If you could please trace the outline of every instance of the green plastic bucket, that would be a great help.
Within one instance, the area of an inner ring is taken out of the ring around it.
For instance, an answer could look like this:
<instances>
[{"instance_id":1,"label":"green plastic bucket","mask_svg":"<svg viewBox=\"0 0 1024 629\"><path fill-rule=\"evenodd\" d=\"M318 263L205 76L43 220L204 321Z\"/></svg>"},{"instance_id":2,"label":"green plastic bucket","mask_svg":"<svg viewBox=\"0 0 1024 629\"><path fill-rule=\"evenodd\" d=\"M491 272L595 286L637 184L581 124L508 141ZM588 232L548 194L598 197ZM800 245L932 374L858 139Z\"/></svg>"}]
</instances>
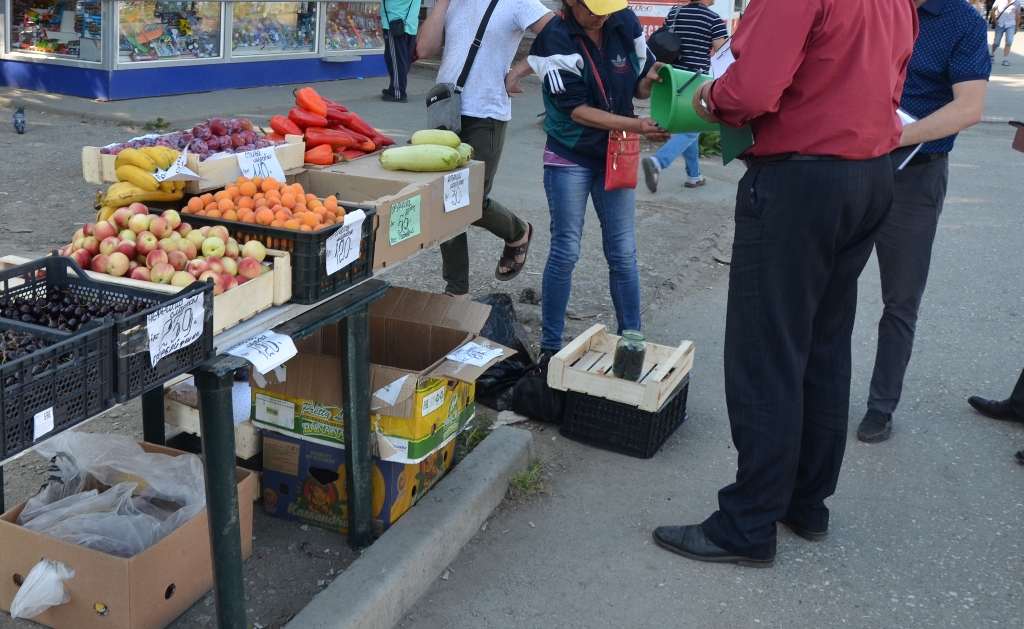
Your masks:
<instances>
[{"instance_id":1,"label":"green plastic bucket","mask_svg":"<svg viewBox=\"0 0 1024 629\"><path fill-rule=\"evenodd\" d=\"M693 95L700 84L713 78L708 75L699 75L694 79L694 73L679 69L669 65L664 65L659 70L659 76L664 80L660 83L654 83L651 98L651 116L662 128L671 133L692 133L719 130L719 124L708 122L698 116L692 105Z\"/></svg>"}]
</instances>

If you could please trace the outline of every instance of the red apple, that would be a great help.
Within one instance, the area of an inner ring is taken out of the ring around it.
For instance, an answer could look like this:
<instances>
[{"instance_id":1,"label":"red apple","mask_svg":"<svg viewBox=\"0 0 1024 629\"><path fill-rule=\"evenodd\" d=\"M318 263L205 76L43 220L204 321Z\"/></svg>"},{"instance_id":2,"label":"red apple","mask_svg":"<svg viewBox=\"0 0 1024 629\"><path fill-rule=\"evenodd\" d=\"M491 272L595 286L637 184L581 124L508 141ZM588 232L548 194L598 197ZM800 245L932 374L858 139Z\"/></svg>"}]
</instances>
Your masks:
<instances>
[{"instance_id":1,"label":"red apple","mask_svg":"<svg viewBox=\"0 0 1024 629\"><path fill-rule=\"evenodd\" d=\"M199 277L199 281L205 282L212 279L214 283L214 296L221 295L224 291L223 281L221 279L221 275L211 270L209 270L202 273Z\"/></svg>"},{"instance_id":2,"label":"red apple","mask_svg":"<svg viewBox=\"0 0 1024 629\"><path fill-rule=\"evenodd\" d=\"M131 241L121 241L116 250L122 253L131 260L135 259L138 254L136 244Z\"/></svg>"},{"instance_id":3,"label":"red apple","mask_svg":"<svg viewBox=\"0 0 1024 629\"><path fill-rule=\"evenodd\" d=\"M183 236L187 236L193 229L191 225L187 223L182 223L174 230Z\"/></svg>"},{"instance_id":4,"label":"red apple","mask_svg":"<svg viewBox=\"0 0 1024 629\"><path fill-rule=\"evenodd\" d=\"M193 259L188 262L185 270L191 274L197 279L205 272L210 270L209 265L203 260Z\"/></svg>"},{"instance_id":5,"label":"red apple","mask_svg":"<svg viewBox=\"0 0 1024 629\"><path fill-rule=\"evenodd\" d=\"M224 269L224 273L233 276L237 275L237 271L238 267L237 262L233 258L225 257L221 259L221 264Z\"/></svg>"},{"instance_id":6,"label":"red apple","mask_svg":"<svg viewBox=\"0 0 1024 629\"><path fill-rule=\"evenodd\" d=\"M120 241L114 236L104 238L100 243L99 250L101 254L109 256L119 249Z\"/></svg>"},{"instance_id":7,"label":"red apple","mask_svg":"<svg viewBox=\"0 0 1024 629\"><path fill-rule=\"evenodd\" d=\"M190 260L194 259L198 253L196 246L191 242L186 239L181 239L177 244L178 250L185 254L187 259Z\"/></svg>"},{"instance_id":8,"label":"red apple","mask_svg":"<svg viewBox=\"0 0 1024 629\"><path fill-rule=\"evenodd\" d=\"M185 235L185 239L192 243L197 249L201 248L203 242L205 241L206 237L202 235L201 231L197 230L193 230Z\"/></svg>"},{"instance_id":9,"label":"red apple","mask_svg":"<svg viewBox=\"0 0 1024 629\"><path fill-rule=\"evenodd\" d=\"M148 282L151 281L151 272L149 268L145 266L139 266L133 270L131 275L131 279L139 280Z\"/></svg>"},{"instance_id":10,"label":"red apple","mask_svg":"<svg viewBox=\"0 0 1024 629\"><path fill-rule=\"evenodd\" d=\"M201 250L204 256L211 257L211 256L218 257L224 256L226 246L225 241L213 236L209 236L203 241Z\"/></svg>"},{"instance_id":11,"label":"red apple","mask_svg":"<svg viewBox=\"0 0 1024 629\"><path fill-rule=\"evenodd\" d=\"M129 263L128 271L129 277L133 271L140 266L138 261L135 259L130 259Z\"/></svg>"},{"instance_id":12,"label":"red apple","mask_svg":"<svg viewBox=\"0 0 1024 629\"><path fill-rule=\"evenodd\" d=\"M124 229L118 234L118 238L123 241L127 240L132 242L136 242L137 238L137 234L130 229Z\"/></svg>"},{"instance_id":13,"label":"red apple","mask_svg":"<svg viewBox=\"0 0 1024 629\"><path fill-rule=\"evenodd\" d=\"M240 256L240 248L237 243L233 238L229 238L228 242L226 243L225 250L225 257L229 258L236 259Z\"/></svg>"},{"instance_id":14,"label":"red apple","mask_svg":"<svg viewBox=\"0 0 1024 629\"><path fill-rule=\"evenodd\" d=\"M152 271L158 264L164 264L168 263L168 254L162 250L158 249L152 251L147 255L146 264Z\"/></svg>"},{"instance_id":15,"label":"red apple","mask_svg":"<svg viewBox=\"0 0 1024 629\"><path fill-rule=\"evenodd\" d=\"M251 280L241 275L239 275L234 277L239 287L245 283Z\"/></svg>"},{"instance_id":16,"label":"red apple","mask_svg":"<svg viewBox=\"0 0 1024 629\"><path fill-rule=\"evenodd\" d=\"M225 286L224 290L226 291L238 287L237 281L234 276L225 274L221 276L223 283L224 281Z\"/></svg>"},{"instance_id":17,"label":"red apple","mask_svg":"<svg viewBox=\"0 0 1024 629\"><path fill-rule=\"evenodd\" d=\"M209 256L204 259L211 270L219 274L224 274L225 270L221 258L214 256Z\"/></svg>"},{"instance_id":18,"label":"red apple","mask_svg":"<svg viewBox=\"0 0 1024 629\"><path fill-rule=\"evenodd\" d=\"M243 258L238 262L237 267L238 275L247 279L255 279L260 276L260 270L261 264L254 258Z\"/></svg>"},{"instance_id":19,"label":"red apple","mask_svg":"<svg viewBox=\"0 0 1024 629\"><path fill-rule=\"evenodd\" d=\"M167 238L173 230L170 225L167 219L160 217L152 217L150 223L149 230L159 239Z\"/></svg>"},{"instance_id":20,"label":"red apple","mask_svg":"<svg viewBox=\"0 0 1024 629\"><path fill-rule=\"evenodd\" d=\"M183 271L188 262L188 259L184 253L180 251L173 251L167 254L168 262L177 271Z\"/></svg>"},{"instance_id":21,"label":"red apple","mask_svg":"<svg viewBox=\"0 0 1024 629\"><path fill-rule=\"evenodd\" d=\"M141 203L136 202L128 206L128 208L133 214L140 215L148 215L149 213L148 207Z\"/></svg>"},{"instance_id":22,"label":"red apple","mask_svg":"<svg viewBox=\"0 0 1024 629\"><path fill-rule=\"evenodd\" d=\"M146 255L155 250L159 250L159 242L156 237L156 236L149 232L143 232L137 235L136 246L139 254Z\"/></svg>"},{"instance_id":23,"label":"red apple","mask_svg":"<svg viewBox=\"0 0 1024 629\"><path fill-rule=\"evenodd\" d=\"M241 255L246 258L252 258L261 263L266 257L266 248L262 243L257 240L250 240L244 244L241 251Z\"/></svg>"},{"instance_id":24,"label":"red apple","mask_svg":"<svg viewBox=\"0 0 1024 629\"><path fill-rule=\"evenodd\" d=\"M92 258L91 267L92 271L100 273L106 273L109 260L108 256L102 254L98 254Z\"/></svg>"},{"instance_id":25,"label":"red apple","mask_svg":"<svg viewBox=\"0 0 1024 629\"><path fill-rule=\"evenodd\" d=\"M179 250L178 241L173 240L169 238L159 240L158 247L162 250L168 253Z\"/></svg>"},{"instance_id":26,"label":"red apple","mask_svg":"<svg viewBox=\"0 0 1024 629\"><path fill-rule=\"evenodd\" d=\"M72 239L72 242L84 238L86 235L83 228L79 228L75 233Z\"/></svg>"},{"instance_id":27,"label":"red apple","mask_svg":"<svg viewBox=\"0 0 1024 629\"><path fill-rule=\"evenodd\" d=\"M165 210L161 215L161 217L168 221L170 225L172 230L176 230L181 223L180 215L177 211L173 210Z\"/></svg>"},{"instance_id":28,"label":"red apple","mask_svg":"<svg viewBox=\"0 0 1024 629\"><path fill-rule=\"evenodd\" d=\"M79 249L70 256L75 263L82 269L91 269L91 264L92 256L86 249Z\"/></svg>"},{"instance_id":29,"label":"red apple","mask_svg":"<svg viewBox=\"0 0 1024 629\"><path fill-rule=\"evenodd\" d=\"M111 218L120 230L124 230L128 228L128 223L133 215L134 215L132 211L126 207L123 207L116 210Z\"/></svg>"},{"instance_id":30,"label":"red apple","mask_svg":"<svg viewBox=\"0 0 1024 629\"><path fill-rule=\"evenodd\" d=\"M169 263L163 262L154 266L150 270L151 281L155 283L165 284L169 284L175 272L175 270Z\"/></svg>"},{"instance_id":31,"label":"red apple","mask_svg":"<svg viewBox=\"0 0 1024 629\"><path fill-rule=\"evenodd\" d=\"M211 227L209 226L202 226L199 231L204 238L208 237Z\"/></svg>"},{"instance_id":32,"label":"red apple","mask_svg":"<svg viewBox=\"0 0 1024 629\"><path fill-rule=\"evenodd\" d=\"M176 271L171 278L170 284L174 286L186 286L198 280L190 274L184 271Z\"/></svg>"},{"instance_id":33,"label":"red apple","mask_svg":"<svg viewBox=\"0 0 1024 629\"><path fill-rule=\"evenodd\" d=\"M90 256L94 256L99 254L99 249L100 241L94 236L89 236L84 238L82 244L82 248L90 254Z\"/></svg>"},{"instance_id":34,"label":"red apple","mask_svg":"<svg viewBox=\"0 0 1024 629\"><path fill-rule=\"evenodd\" d=\"M129 228L137 234L150 230L151 218L148 214L135 214L129 221Z\"/></svg>"},{"instance_id":35,"label":"red apple","mask_svg":"<svg viewBox=\"0 0 1024 629\"><path fill-rule=\"evenodd\" d=\"M115 237L120 231L115 224L108 221L99 221L95 226L93 235L102 242L105 239L109 237Z\"/></svg>"},{"instance_id":36,"label":"red apple","mask_svg":"<svg viewBox=\"0 0 1024 629\"><path fill-rule=\"evenodd\" d=\"M115 251L108 258L106 272L110 275L119 277L124 275L128 272L129 260L123 253Z\"/></svg>"},{"instance_id":37,"label":"red apple","mask_svg":"<svg viewBox=\"0 0 1024 629\"><path fill-rule=\"evenodd\" d=\"M68 244L61 250L61 255L68 257L74 252L74 248L73 244Z\"/></svg>"},{"instance_id":38,"label":"red apple","mask_svg":"<svg viewBox=\"0 0 1024 629\"><path fill-rule=\"evenodd\" d=\"M221 225L217 225L212 227L211 228L208 237L215 237L220 239L226 244L230 238L230 234L228 230L225 226Z\"/></svg>"},{"instance_id":39,"label":"red apple","mask_svg":"<svg viewBox=\"0 0 1024 629\"><path fill-rule=\"evenodd\" d=\"M95 223L89 222L84 225L82 229L83 236L87 237L89 236L93 236L94 234Z\"/></svg>"}]
</instances>

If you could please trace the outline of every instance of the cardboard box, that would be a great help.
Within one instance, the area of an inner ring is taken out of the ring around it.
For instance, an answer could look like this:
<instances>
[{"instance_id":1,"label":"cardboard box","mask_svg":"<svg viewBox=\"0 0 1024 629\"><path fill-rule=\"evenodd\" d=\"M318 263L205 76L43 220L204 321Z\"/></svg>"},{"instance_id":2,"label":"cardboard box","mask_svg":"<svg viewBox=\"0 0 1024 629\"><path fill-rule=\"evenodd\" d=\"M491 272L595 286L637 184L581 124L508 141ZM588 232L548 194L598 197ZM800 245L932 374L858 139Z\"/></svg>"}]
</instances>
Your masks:
<instances>
[{"instance_id":1,"label":"cardboard box","mask_svg":"<svg viewBox=\"0 0 1024 629\"><path fill-rule=\"evenodd\" d=\"M460 431L473 416L475 408L475 380L493 364L512 355L513 351L476 336L489 315L490 306L405 288L391 287L385 296L370 306L370 364L372 424L377 435L382 458L392 462L414 463L423 459ZM253 422L258 427L327 445L342 446L344 419L337 326L325 326L312 336L296 343L299 354L273 373L252 375L253 397ZM447 359L447 355L471 342L500 350L501 354L478 367ZM393 385L390 398L381 389Z\"/></svg>"},{"instance_id":2,"label":"cardboard box","mask_svg":"<svg viewBox=\"0 0 1024 629\"><path fill-rule=\"evenodd\" d=\"M309 442L267 432L264 444L264 509L269 514L283 519L301 522L341 533L348 533L347 489L344 449ZM372 494L374 535L380 536L420 499L425 492L447 473L454 457L455 443L454 437L435 453L417 464L392 463L373 457Z\"/></svg>"},{"instance_id":3,"label":"cardboard box","mask_svg":"<svg viewBox=\"0 0 1024 629\"><path fill-rule=\"evenodd\" d=\"M26 503L22 503L0 517L0 605L7 612L18 589L14 580L26 577L31 568L43 557L62 562L75 570L75 576L64 583L72 597L69 603L50 608L31 620L55 629L163 629L212 589L214 581L207 511L202 511L155 545L131 558L116 557L39 534L14 524ZM252 497L256 478L252 472L239 468L237 474L241 536L243 559L252 555ZM179 451L143 443L145 451L181 455ZM99 614L93 606L105 605L106 615Z\"/></svg>"},{"instance_id":4,"label":"cardboard box","mask_svg":"<svg viewBox=\"0 0 1024 629\"><path fill-rule=\"evenodd\" d=\"M482 215L483 188L485 165L481 162L471 161L468 166L448 172L419 173L407 171L391 171L384 169L376 158L339 164L319 170L309 170L295 176L308 192L322 198L333 195L346 204L375 208L377 212L374 225L375 242L373 271L378 271L449 239L462 232ZM451 211L445 211L445 194L452 198L453 190L461 190L460 200L452 205L465 204ZM452 185L456 181L463 181L462 187Z\"/></svg>"},{"instance_id":5,"label":"cardboard box","mask_svg":"<svg viewBox=\"0 0 1024 629\"><path fill-rule=\"evenodd\" d=\"M222 157L200 161L199 155L190 153L186 160L186 166L201 177L201 181L187 181L185 192L192 194L224 187L235 182L242 174L236 157L232 154L226 154ZM83 178L90 184L113 183L118 181L114 167L117 156L100 153L101 147L82 147ZM286 139L286 144L276 147L274 151L284 171L301 167L304 161L305 145L301 136L289 135Z\"/></svg>"}]
</instances>

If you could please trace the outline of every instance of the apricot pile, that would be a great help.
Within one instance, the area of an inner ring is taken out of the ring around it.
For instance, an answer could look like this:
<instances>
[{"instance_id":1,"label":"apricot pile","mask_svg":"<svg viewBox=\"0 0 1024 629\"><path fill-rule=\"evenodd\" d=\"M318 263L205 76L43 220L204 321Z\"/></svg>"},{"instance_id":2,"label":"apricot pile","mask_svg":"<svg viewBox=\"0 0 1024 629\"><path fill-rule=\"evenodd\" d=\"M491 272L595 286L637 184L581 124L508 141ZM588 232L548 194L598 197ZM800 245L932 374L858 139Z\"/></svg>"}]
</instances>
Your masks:
<instances>
[{"instance_id":1,"label":"apricot pile","mask_svg":"<svg viewBox=\"0 0 1024 629\"><path fill-rule=\"evenodd\" d=\"M305 193L301 185L297 183L283 185L272 177L251 179L240 177L235 184L213 194L208 193L191 198L181 213L299 231L317 231L343 221L346 212L333 195L321 200L312 194Z\"/></svg>"}]
</instances>

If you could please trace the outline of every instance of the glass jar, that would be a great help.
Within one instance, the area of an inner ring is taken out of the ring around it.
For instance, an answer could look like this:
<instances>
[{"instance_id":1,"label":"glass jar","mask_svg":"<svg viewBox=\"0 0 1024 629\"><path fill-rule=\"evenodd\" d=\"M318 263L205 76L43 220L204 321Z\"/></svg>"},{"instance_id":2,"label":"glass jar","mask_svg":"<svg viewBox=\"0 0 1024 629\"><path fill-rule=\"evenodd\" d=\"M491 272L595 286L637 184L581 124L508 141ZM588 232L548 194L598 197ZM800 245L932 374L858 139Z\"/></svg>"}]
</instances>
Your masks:
<instances>
[{"instance_id":1,"label":"glass jar","mask_svg":"<svg viewBox=\"0 0 1024 629\"><path fill-rule=\"evenodd\" d=\"M619 378L637 382L642 374L647 345L644 333L634 330L625 330L617 343L612 368L613 375Z\"/></svg>"}]
</instances>

